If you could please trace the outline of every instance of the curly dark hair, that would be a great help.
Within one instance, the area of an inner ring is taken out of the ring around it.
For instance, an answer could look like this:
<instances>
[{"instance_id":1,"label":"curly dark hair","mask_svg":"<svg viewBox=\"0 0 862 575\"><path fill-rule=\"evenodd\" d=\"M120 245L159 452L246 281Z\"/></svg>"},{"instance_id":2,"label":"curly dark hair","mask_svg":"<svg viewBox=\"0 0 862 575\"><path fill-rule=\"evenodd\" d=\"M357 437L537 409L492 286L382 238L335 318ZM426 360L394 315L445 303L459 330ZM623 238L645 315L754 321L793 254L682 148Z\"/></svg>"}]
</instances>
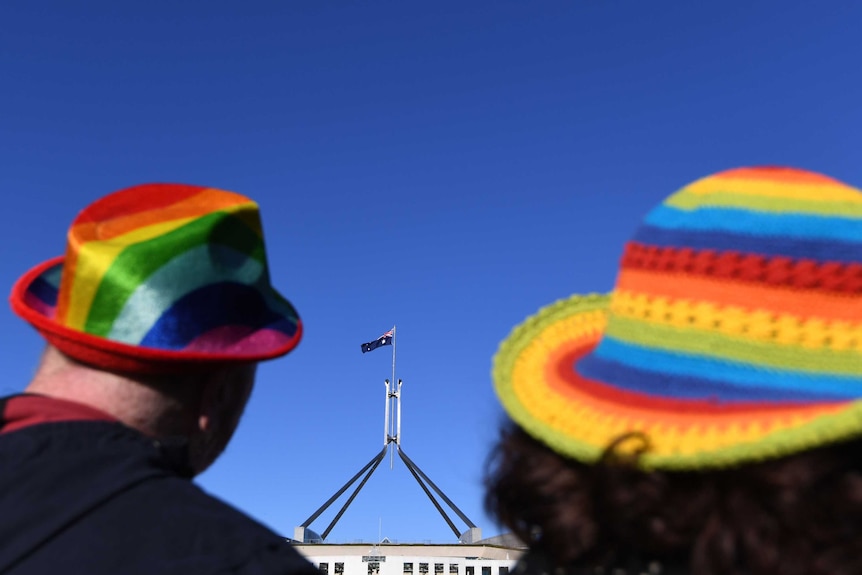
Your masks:
<instances>
[{"instance_id":1,"label":"curly dark hair","mask_svg":"<svg viewBox=\"0 0 862 575\"><path fill-rule=\"evenodd\" d=\"M623 455L618 443L639 437L635 434L620 438L595 465L587 465L561 456L511 423L502 429L500 441L487 462L485 510L555 566L575 570L583 567L612 566L630 562L632 555L684 566L694 575L860 575L862 566L862 439L813 449L779 459L708 471L644 471L637 466L637 455Z\"/></svg>"}]
</instances>

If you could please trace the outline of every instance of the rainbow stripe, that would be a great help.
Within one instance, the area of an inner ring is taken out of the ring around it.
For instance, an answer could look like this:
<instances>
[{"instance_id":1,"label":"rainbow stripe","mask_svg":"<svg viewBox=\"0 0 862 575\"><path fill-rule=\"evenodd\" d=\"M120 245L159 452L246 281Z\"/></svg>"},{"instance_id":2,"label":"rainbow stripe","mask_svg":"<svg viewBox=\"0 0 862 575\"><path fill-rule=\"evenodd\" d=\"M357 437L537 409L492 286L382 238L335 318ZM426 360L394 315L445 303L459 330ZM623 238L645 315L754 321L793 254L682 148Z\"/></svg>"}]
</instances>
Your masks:
<instances>
[{"instance_id":1,"label":"rainbow stripe","mask_svg":"<svg viewBox=\"0 0 862 575\"><path fill-rule=\"evenodd\" d=\"M614 292L609 296L574 297L545 309L515 330L498 351L494 373L498 394L515 421L563 453L590 462L610 443L625 432L642 431L650 437L651 451L643 458L646 465L681 468L731 464L742 460L776 456L862 431L862 240L862 192L826 176L789 168L746 168L720 173L686 186L649 213L625 250Z\"/></svg>"},{"instance_id":2,"label":"rainbow stripe","mask_svg":"<svg viewBox=\"0 0 862 575\"><path fill-rule=\"evenodd\" d=\"M164 350L243 354L283 346L297 334L298 317L291 304L271 288L257 204L245 196L221 190L189 185L157 184L130 188L105 197L86 208L70 226L66 259L32 283L26 295L27 305L69 329L124 344Z\"/></svg>"}]
</instances>

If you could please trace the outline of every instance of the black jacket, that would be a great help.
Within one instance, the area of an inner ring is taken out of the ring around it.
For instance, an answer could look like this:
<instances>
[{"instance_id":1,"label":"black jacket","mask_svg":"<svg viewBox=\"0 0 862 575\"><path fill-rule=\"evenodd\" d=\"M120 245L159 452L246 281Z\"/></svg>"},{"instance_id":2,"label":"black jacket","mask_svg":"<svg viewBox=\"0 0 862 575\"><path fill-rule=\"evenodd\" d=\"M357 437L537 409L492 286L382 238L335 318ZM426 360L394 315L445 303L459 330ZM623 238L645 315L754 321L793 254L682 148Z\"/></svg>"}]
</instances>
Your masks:
<instances>
[{"instance_id":1,"label":"black jacket","mask_svg":"<svg viewBox=\"0 0 862 575\"><path fill-rule=\"evenodd\" d=\"M184 445L159 443L117 422L88 420L45 422L13 429L5 415L13 401L26 402L29 396L17 396L0 401L0 436L0 572L18 575L62 573L101 574L266 574L319 575L316 569L296 552L285 539L226 504L210 496L191 482Z\"/></svg>"}]
</instances>

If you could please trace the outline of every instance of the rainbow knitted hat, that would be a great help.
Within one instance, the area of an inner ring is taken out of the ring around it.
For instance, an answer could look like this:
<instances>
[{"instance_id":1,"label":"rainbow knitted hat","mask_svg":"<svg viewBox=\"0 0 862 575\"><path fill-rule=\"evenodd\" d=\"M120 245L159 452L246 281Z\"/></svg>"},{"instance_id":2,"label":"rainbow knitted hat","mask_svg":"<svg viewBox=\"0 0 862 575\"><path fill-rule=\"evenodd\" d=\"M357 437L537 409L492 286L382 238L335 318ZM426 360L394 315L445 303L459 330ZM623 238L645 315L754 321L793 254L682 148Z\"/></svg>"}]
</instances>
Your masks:
<instances>
[{"instance_id":1,"label":"rainbow knitted hat","mask_svg":"<svg viewBox=\"0 0 862 575\"><path fill-rule=\"evenodd\" d=\"M500 346L493 365L494 385L505 409L517 424L559 453L586 463L595 462L612 442L630 432L640 432L648 441L639 463L645 468L692 469L734 465L741 462L777 457L862 434L862 192L826 176L793 168L737 168L701 179L676 192L652 211L626 246L615 288L610 295L573 296L544 308L515 329Z\"/></svg>"},{"instance_id":2,"label":"rainbow knitted hat","mask_svg":"<svg viewBox=\"0 0 862 575\"><path fill-rule=\"evenodd\" d=\"M106 369L143 373L159 373L210 369L216 364L258 361L284 355L298 344L303 327L293 306L271 287L257 203L244 196L216 189L180 184L146 184L118 191L100 199L82 210L69 229L66 254L31 269L15 283L10 299L13 310L32 325L54 346L77 360Z\"/></svg>"}]
</instances>

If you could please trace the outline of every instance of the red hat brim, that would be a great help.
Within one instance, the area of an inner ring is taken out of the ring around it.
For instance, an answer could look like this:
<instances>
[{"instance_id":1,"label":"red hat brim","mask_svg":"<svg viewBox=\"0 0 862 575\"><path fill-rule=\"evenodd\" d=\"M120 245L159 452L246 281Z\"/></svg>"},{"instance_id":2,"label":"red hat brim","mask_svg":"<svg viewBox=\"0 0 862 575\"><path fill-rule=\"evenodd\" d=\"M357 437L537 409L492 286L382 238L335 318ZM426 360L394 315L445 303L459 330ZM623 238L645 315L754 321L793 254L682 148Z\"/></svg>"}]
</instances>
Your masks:
<instances>
[{"instance_id":1,"label":"red hat brim","mask_svg":"<svg viewBox=\"0 0 862 575\"><path fill-rule=\"evenodd\" d=\"M272 359L287 354L297 346L302 337L303 326L300 318L296 318L296 330L289 339L280 338L274 345L261 330L244 337L242 344L219 351L168 350L132 345L97 336L68 327L56 321L53 316L53 306L41 304L33 293L33 286L50 272L63 265L64 257L60 256L39 264L27 272L14 284L10 297L10 304L15 313L30 324L53 346L74 359L99 368L111 371L151 374L168 373L188 373L208 371L228 364L251 363Z\"/></svg>"}]
</instances>

